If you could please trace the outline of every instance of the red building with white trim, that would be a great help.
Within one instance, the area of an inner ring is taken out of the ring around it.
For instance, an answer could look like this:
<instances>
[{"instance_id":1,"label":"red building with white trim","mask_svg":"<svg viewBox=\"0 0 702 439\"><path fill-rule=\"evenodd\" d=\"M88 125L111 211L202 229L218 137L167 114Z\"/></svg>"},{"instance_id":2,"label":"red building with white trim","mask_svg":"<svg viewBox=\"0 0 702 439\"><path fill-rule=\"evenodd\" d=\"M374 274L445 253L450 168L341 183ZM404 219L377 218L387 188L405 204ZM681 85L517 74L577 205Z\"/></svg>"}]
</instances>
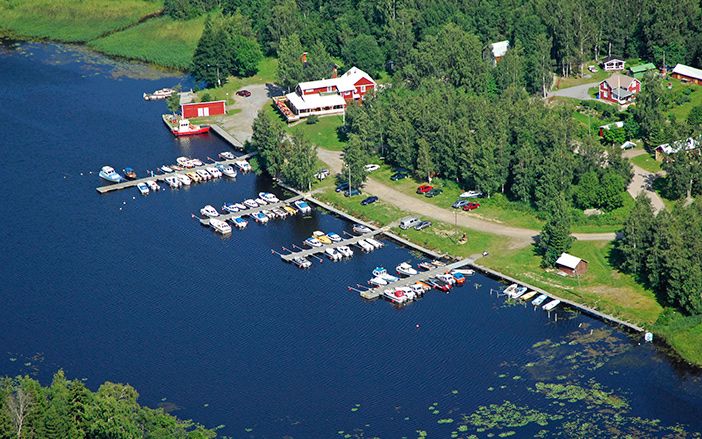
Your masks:
<instances>
[{"instance_id":1,"label":"red building with white trim","mask_svg":"<svg viewBox=\"0 0 702 439\"><path fill-rule=\"evenodd\" d=\"M273 98L277 107L289 122L295 121L313 115L342 114L349 102L363 100L365 95L375 90L377 86L376 82L365 72L355 67L353 67L340 76L331 78L299 83L293 92L286 95Z\"/></svg>"},{"instance_id":2,"label":"red building with white trim","mask_svg":"<svg viewBox=\"0 0 702 439\"><path fill-rule=\"evenodd\" d=\"M624 105L631 103L635 98L635 96L640 90L641 85L639 80L632 77L616 73L609 78L599 83L599 99L617 104Z\"/></svg>"},{"instance_id":3,"label":"red building with white trim","mask_svg":"<svg viewBox=\"0 0 702 439\"><path fill-rule=\"evenodd\" d=\"M222 115L226 114L226 101L223 100L219 101L215 101L181 104L181 113L184 118L205 117L209 116Z\"/></svg>"}]
</instances>

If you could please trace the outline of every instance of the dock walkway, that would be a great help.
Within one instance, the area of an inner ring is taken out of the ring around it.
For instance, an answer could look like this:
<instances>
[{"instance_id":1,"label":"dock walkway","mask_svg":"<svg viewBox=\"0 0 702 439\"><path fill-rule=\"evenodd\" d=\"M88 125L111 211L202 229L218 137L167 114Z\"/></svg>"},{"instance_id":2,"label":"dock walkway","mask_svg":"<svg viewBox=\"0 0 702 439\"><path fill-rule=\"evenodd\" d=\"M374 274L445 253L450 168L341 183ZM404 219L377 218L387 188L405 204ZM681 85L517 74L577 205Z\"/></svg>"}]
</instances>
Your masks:
<instances>
[{"instance_id":1,"label":"dock walkway","mask_svg":"<svg viewBox=\"0 0 702 439\"><path fill-rule=\"evenodd\" d=\"M210 127L212 130L226 141L234 148L240 150L244 150L244 145L221 127L220 125L215 124L211 124Z\"/></svg>"},{"instance_id":2,"label":"dock walkway","mask_svg":"<svg viewBox=\"0 0 702 439\"><path fill-rule=\"evenodd\" d=\"M128 188L135 187L140 183L150 180L163 182L167 176L178 174L184 174L188 172L192 172L216 165L216 164L231 165L238 161L245 160L257 154L256 152L247 154L234 158L236 159L230 160L214 161L197 167L186 169L182 171L176 171L172 173L160 174L156 174L152 176L127 181L98 187L95 189L101 194L109 192Z\"/></svg>"},{"instance_id":3,"label":"dock walkway","mask_svg":"<svg viewBox=\"0 0 702 439\"><path fill-rule=\"evenodd\" d=\"M403 278L386 286L379 287L366 290L360 293L360 296L365 299L372 300L382 296L384 288L398 288L407 287L417 282L422 281L440 274L446 273L448 271L470 265L473 263L473 259L464 259L459 261L442 266L440 266L428 271L420 272L418 274Z\"/></svg>"},{"instance_id":4,"label":"dock walkway","mask_svg":"<svg viewBox=\"0 0 702 439\"><path fill-rule=\"evenodd\" d=\"M384 233L392 226L389 225L379 229L372 230L371 232L365 234L342 240L342 241L313 248L287 254L281 254L281 259L287 262L289 262L298 257L306 257L324 252L326 249L330 248L334 249L342 246L346 246L356 244L362 239L371 238L379 234Z\"/></svg>"},{"instance_id":5,"label":"dock walkway","mask_svg":"<svg viewBox=\"0 0 702 439\"><path fill-rule=\"evenodd\" d=\"M298 200L303 197L299 195L294 197L275 203L257 207L255 208L250 208L234 213L230 213L224 214L214 218L219 220L226 221L234 217L236 217L255 214L264 210L270 210L284 206ZM211 218L199 218L201 224L205 225L209 225Z\"/></svg>"}]
</instances>

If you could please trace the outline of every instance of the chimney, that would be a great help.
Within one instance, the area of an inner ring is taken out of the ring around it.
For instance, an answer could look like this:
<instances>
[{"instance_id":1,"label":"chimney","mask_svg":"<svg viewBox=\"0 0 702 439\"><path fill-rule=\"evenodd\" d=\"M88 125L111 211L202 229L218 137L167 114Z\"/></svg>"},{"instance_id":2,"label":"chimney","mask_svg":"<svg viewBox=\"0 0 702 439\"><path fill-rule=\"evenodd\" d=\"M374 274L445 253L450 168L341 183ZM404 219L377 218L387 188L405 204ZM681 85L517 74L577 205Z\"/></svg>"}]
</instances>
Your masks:
<instances>
[{"instance_id":1,"label":"chimney","mask_svg":"<svg viewBox=\"0 0 702 439\"><path fill-rule=\"evenodd\" d=\"M307 62L307 57L308 53L307 52L303 52L300 57L300 61L304 64L308 63Z\"/></svg>"},{"instance_id":2,"label":"chimney","mask_svg":"<svg viewBox=\"0 0 702 439\"><path fill-rule=\"evenodd\" d=\"M335 65L332 67L331 78L337 78L338 76L338 67Z\"/></svg>"}]
</instances>

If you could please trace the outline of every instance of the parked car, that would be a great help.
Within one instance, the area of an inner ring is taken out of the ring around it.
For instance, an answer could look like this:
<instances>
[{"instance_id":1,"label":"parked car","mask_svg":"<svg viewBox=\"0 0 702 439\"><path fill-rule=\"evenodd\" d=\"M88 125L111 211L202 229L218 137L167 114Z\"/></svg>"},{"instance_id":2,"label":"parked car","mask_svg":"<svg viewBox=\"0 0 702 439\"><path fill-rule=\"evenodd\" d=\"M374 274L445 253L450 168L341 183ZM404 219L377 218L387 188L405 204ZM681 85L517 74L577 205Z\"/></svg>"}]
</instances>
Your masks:
<instances>
[{"instance_id":1,"label":"parked car","mask_svg":"<svg viewBox=\"0 0 702 439\"><path fill-rule=\"evenodd\" d=\"M588 70L592 73L596 73L598 71L597 67L593 66L595 65L590 65L589 67L588 65Z\"/></svg>"},{"instance_id":2,"label":"parked car","mask_svg":"<svg viewBox=\"0 0 702 439\"><path fill-rule=\"evenodd\" d=\"M430 185L426 184L421 184L417 189L416 193L419 194L425 194L432 190L434 188Z\"/></svg>"},{"instance_id":3,"label":"parked car","mask_svg":"<svg viewBox=\"0 0 702 439\"><path fill-rule=\"evenodd\" d=\"M335 190L336 192L340 192L345 191L349 188L349 186L348 182L344 183L338 184Z\"/></svg>"},{"instance_id":4,"label":"parked car","mask_svg":"<svg viewBox=\"0 0 702 439\"><path fill-rule=\"evenodd\" d=\"M251 92L245 89L243 89L238 91L235 93L239 96L245 97L249 97L251 96Z\"/></svg>"},{"instance_id":5,"label":"parked car","mask_svg":"<svg viewBox=\"0 0 702 439\"><path fill-rule=\"evenodd\" d=\"M476 209L480 207L480 205L479 203L471 202L462 207L464 211L471 211Z\"/></svg>"},{"instance_id":6,"label":"parked car","mask_svg":"<svg viewBox=\"0 0 702 439\"><path fill-rule=\"evenodd\" d=\"M626 141L619 147L623 150L631 149L636 147L636 145L635 143L630 141Z\"/></svg>"},{"instance_id":7,"label":"parked car","mask_svg":"<svg viewBox=\"0 0 702 439\"><path fill-rule=\"evenodd\" d=\"M362 201L361 200L361 205L368 205L378 201L379 198L376 196L371 196L369 197L368 197Z\"/></svg>"},{"instance_id":8,"label":"parked car","mask_svg":"<svg viewBox=\"0 0 702 439\"><path fill-rule=\"evenodd\" d=\"M401 219L399 227L404 230L414 227L422 221L417 217L409 216L411 217L406 217L402 219Z\"/></svg>"},{"instance_id":9,"label":"parked car","mask_svg":"<svg viewBox=\"0 0 702 439\"><path fill-rule=\"evenodd\" d=\"M425 196L429 198L431 198L441 194L443 191L443 190L438 188L434 188L429 191L425 193Z\"/></svg>"},{"instance_id":10,"label":"parked car","mask_svg":"<svg viewBox=\"0 0 702 439\"><path fill-rule=\"evenodd\" d=\"M414 226L415 229L419 231L431 226L433 224L429 221L422 221L420 222Z\"/></svg>"},{"instance_id":11,"label":"parked car","mask_svg":"<svg viewBox=\"0 0 702 439\"><path fill-rule=\"evenodd\" d=\"M361 190L355 188L351 188L345 191L344 192L344 196L349 197L351 197L356 196L361 194Z\"/></svg>"},{"instance_id":12,"label":"parked car","mask_svg":"<svg viewBox=\"0 0 702 439\"><path fill-rule=\"evenodd\" d=\"M474 190L470 190L460 194L459 198L473 198L480 197L483 195L482 192Z\"/></svg>"},{"instance_id":13,"label":"parked car","mask_svg":"<svg viewBox=\"0 0 702 439\"><path fill-rule=\"evenodd\" d=\"M380 166L376 164L366 164L364 168L366 172L372 172L376 170L380 169Z\"/></svg>"},{"instance_id":14,"label":"parked car","mask_svg":"<svg viewBox=\"0 0 702 439\"><path fill-rule=\"evenodd\" d=\"M315 177L319 180L323 180L327 177L329 176L330 172L328 169L320 169L315 175Z\"/></svg>"},{"instance_id":15,"label":"parked car","mask_svg":"<svg viewBox=\"0 0 702 439\"><path fill-rule=\"evenodd\" d=\"M392 181L396 181L404 179L408 177L408 175L404 173L398 172L397 172L390 177L390 178Z\"/></svg>"},{"instance_id":16,"label":"parked car","mask_svg":"<svg viewBox=\"0 0 702 439\"><path fill-rule=\"evenodd\" d=\"M461 208L470 203L469 202L469 201L465 199L459 199L453 203L452 206L454 208Z\"/></svg>"}]
</instances>

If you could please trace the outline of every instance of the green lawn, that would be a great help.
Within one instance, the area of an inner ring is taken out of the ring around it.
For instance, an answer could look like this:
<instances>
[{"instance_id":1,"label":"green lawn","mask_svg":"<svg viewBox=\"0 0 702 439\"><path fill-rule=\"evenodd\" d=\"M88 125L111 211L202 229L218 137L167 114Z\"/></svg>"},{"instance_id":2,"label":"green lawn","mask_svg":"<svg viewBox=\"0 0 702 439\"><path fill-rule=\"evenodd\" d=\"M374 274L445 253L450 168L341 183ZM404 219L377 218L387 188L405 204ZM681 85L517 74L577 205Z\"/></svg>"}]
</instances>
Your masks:
<instances>
[{"instance_id":1,"label":"green lawn","mask_svg":"<svg viewBox=\"0 0 702 439\"><path fill-rule=\"evenodd\" d=\"M151 19L129 29L92 41L88 44L91 48L104 53L154 63L160 65L184 70L189 67L196 47L204 27L205 15L191 20L175 20L169 17L162 17Z\"/></svg>"},{"instance_id":2,"label":"green lawn","mask_svg":"<svg viewBox=\"0 0 702 439\"><path fill-rule=\"evenodd\" d=\"M594 82L599 82L607 78L611 75L611 72L606 72L602 70L598 63L592 61L585 64L584 74L591 76L589 78L581 77L558 77L554 85L554 89L557 90L572 87L578 85ZM590 73L586 67L590 65L595 65L599 70L595 73Z\"/></svg>"},{"instance_id":3,"label":"green lawn","mask_svg":"<svg viewBox=\"0 0 702 439\"><path fill-rule=\"evenodd\" d=\"M654 328L657 334L661 335L667 342L681 357L687 361L697 365L702 365L702 317L698 316L693 316L685 317L672 310L666 310L659 320Z\"/></svg>"},{"instance_id":4,"label":"green lawn","mask_svg":"<svg viewBox=\"0 0 702 439\"><path fill-rule=\"evenodd\" d=\"M249 85L256 84L274 83L276 81L277 63L277 58L269 57L265 57L259 64L257 74L249 77L241 77L229 76L226 83L220 87L204 89L198 92L199 97L206 93L210 95L213 100L229 100L237 99L235 92Z\"/></svg>"},{"instance_id":5,"label":"green lawn","mask_svg":"<svg viewBox=\"0 0 702 439\"><path fill-rule=\"evenodd\" d=\"M117 30L136 24L144 17L161 11L163 7L162 0L6 0L0 2L0 29L21 37L43 38L67 42L85 42Z\"/></svg>"},{"instance_id":6,"label":"green lawn","mask_svg":"<svg viewBox=\"0 0 702 439\"><path fill-rule=\"evenodd\" d=\"M672 108L669 112L671 115L675 116L677 120L685 120L690 112L694 107L702 105L702 86L688 83L683 83L677 79L669 78L665 82L671 82L672 86L671 93L688 87L694 91L690 95L690 101L684 104Z\"/></svg>"},{"instance_id":7,"label":"green lawn","mask_svg":"<svg viewBox=\"0 0 702 439\"><path fill-rule=\"evenodd\" d=\"M338 134L338 128L344 124L341 116L327 116L319 118L317 123L313 124L307 124L304 120L296 125L289 128L289 131L303 134L313 143L325 149L337 151L343 150L345 142L341 140Z\"/></svg>"},{"instance_id":8,"label":"green lawn","mask_svg":"<svg viewBox=\"0 0 702 439\"><path fill-rule=\"evenodd\" d=\"M632 158L630 160L633 164L647 171L655 173L660 172L661 168L660 163L655 160L650 154L646 153Z\"/></svg>"}]
</instances>

